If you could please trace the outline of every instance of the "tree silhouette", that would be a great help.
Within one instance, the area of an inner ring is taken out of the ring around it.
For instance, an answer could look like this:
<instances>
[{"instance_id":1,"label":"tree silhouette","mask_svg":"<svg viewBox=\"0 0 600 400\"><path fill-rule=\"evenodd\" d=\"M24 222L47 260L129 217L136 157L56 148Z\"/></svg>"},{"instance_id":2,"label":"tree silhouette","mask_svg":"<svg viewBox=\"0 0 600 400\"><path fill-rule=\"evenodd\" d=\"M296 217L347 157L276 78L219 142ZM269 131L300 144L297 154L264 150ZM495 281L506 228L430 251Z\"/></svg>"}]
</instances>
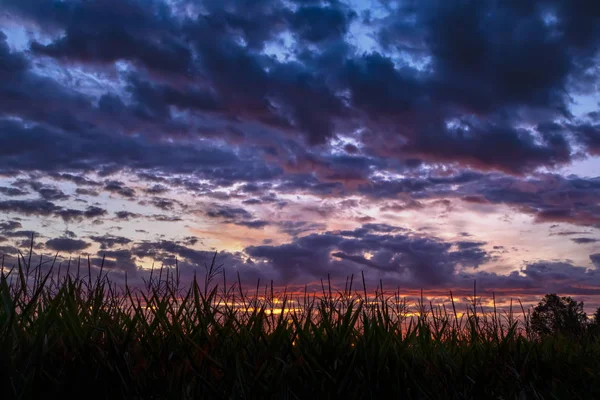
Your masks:
<instances>
[{"instance_id":1,"label":"tree silhouette","mask_svg":"<svg viewBox=\"0 0 600 400\"><path fill-rule=\"evenodd\" d=\"M595 312L594 315L593 319L590 325L590 330L593 335L599 335L600 337L600 307L598 307Z\"/></svg>"},{"instance_id":2,"label":"tree silhouette","mask_svg":"<svg viewBox=\"0 0 600 400\"><path fill-rule=\"evenodd\" d=\"M560 297L555 294L546 294L544 297L534 309L531 318L531 329L540 336L544 336L556 334L575 335L579 334L585 329L587 321L587 316L583 309L583 302L577 302L570 297Z\"/></svg>"}]
</instances>

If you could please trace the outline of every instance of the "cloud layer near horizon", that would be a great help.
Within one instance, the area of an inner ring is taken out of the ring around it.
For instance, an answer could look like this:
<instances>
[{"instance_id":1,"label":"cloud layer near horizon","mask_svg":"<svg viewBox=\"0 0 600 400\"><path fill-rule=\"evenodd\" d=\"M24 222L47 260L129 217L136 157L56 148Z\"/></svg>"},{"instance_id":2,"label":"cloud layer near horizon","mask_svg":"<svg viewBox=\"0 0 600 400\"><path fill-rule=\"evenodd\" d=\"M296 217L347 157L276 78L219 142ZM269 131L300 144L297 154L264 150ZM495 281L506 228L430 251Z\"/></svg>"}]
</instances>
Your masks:
<instances>
[{"instance_id":1,"label":"cloud layer near horizon","mask_svg":"<svg viewBox=\"0 0 600 400\"><path fill-rule=\"evenodd\" d=\"M37 232L36 252L105 256L113 269L132 273L154 261L172 264L176 256L191 270L207 262L213 249L219 250L224 262L247 279L274 279L282 284L315 281L330 273L343 276L365 270L373 281L380 279L405 287L453 288L475 278L492 289L528 292L554 290L592 295L600 293L598 275L600 247L600 114L598 110L600 7L597 2L523 1L500 5L495 2L258 0L254 1L118 0L89 1L5 0L0 7L0 253L13 258L33 231Z\"/></svg>"}]
</instances>

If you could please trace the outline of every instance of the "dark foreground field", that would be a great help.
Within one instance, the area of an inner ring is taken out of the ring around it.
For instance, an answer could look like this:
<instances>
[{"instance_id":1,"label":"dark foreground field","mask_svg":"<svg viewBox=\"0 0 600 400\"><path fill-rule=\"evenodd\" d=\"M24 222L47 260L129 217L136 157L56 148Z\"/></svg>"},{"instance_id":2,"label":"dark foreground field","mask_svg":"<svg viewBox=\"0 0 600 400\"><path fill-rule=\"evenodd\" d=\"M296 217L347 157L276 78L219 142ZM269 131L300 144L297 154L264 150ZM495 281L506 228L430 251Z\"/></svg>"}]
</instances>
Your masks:
<instances>
[{"instance_id":1,"label":"dark foreground field","mask_svg":"<svg viewBox=\"0 0 600 400\"><path fill-rule=\"evenodd\" d=\"M600 399L600 341L589 329L575 334L536 336L530 328L527 311L483 314L473 305L446 309L423 303L408 307L397 295L386 296L379 292L366 300L367 292L349 286L339 293L326 286L320 296L275 296L270 289L247 293L234 284L227 290L216 284L214 268L187 286L178 284L176 272L158 272L141 287L114 284L103 274L90 278L85 267L46 273L47 268L27 268L25 260L11 271L5 269L0 284L0 381L3 399L22 398L31 399L73 396L80 398L219 399Z\"/></svg>"}]
</instances>

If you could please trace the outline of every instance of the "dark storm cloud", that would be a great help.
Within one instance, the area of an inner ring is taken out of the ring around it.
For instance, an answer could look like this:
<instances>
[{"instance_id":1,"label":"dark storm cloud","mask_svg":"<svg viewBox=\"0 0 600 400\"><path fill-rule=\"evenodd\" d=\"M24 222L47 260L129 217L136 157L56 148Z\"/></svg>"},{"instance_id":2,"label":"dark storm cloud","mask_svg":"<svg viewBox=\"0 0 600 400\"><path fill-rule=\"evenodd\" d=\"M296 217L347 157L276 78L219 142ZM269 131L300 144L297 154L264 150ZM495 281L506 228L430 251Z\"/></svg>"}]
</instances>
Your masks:
<instances>
[{"instance_id":1,"label":"dark storm cloud","mask_svg":"<svg viewBox=\"0 0 600 400\"><path fill-rule=\"evenodd\" d=\"M591 232L581 231L562 231L560 232L555 232L550 234L550 235L567 236L583 234L587 234ZM553 227L552 225L551 228Z\"/></svg>"},{"instance_id":2,"label":"dark storm cloud","mask_svg":"<svg viewBox=\"0 0 600 400\"><path fill-rule=\"evenodd\" d=\"M571 153L570 146L566 138L560 135L545 136L541 145L532 133L501 123L495 123L489 120L483 121L476 121L462 120L451 127L441 124L423 132L411 139L406 147L411 153L432 161L445 162L457 162L478 169L494 169L511 173L521 173L534 170L538 166L563 164L571 161Z\"/></svg>"},{"instance_id":3,"label":"dark storm cloud","mask_svg":"<svg viewBox=\"0 0 600 400\"><path fill-rule=\"evenodd\" d=\"M539 131L549 135L553 135L572 136L577 144L581 145L588 154L595 155L600 155L600 126L584 118L580 118L571 122L561 123L553 121L554 122L540 123L537 128Z\"/></svg>"},{"instance_id":4,"label":"dark storm cloud","mask_svg":"<svg viewBox=\"0 0 600 400\"><path fill-rule=\"evenodd\" d=\"M40 199L38 200L10 200L0 201L0 211L4 212L13 213L30 216L48 216L60 210L60 207L49 201Z\"/></svg>"},{"instance_id":5,"label":"dark storm cloud","mask_svg":"<svg viewBox=\"0 0 600 400\"><path fill-rule=\"evenodd\" d=\"M189 88L184 91L165 85L154 85L149 82L141 80L135 76L130 76L128 90L136 101L141 110L147 114L156 117L168 118L170 105L183 110L210 111L214 111L220 108L218 100L213 92L207 89L206 90Z\"/></svg>"},{"instance_id":6,"label":"dark storm cloud","mask_svg":"<svg viewBox=\"0 0 600 400\"><path fill-rule=\"evenodd\" d=\"M90 243L80 240L63 237L64 238L56 238L48 240L45 244L47 248L60 252L75 252L83 250L90 247Z\"/></svg>"},{"instance_id":7,"label":"dark storm cloud","mask_svg":"<svg viewBox=\"0 0 600 400\"><path fill-rule=\"evenodd\" d=\"M187 25L185 31L192 42L195 50L202 55L204 73L210 77L213 87L218 93L224 108L223 116L248 119L285 132L292 130L302 132L311 144L320 144L333 135L333 118L342 116L346 110L342 100L331 91L324 76L300 63L278 61L241 46L233 34L220 35L218 40L214 40L215 34L213 22L210 16L202 16L196 21Z\"/></svg>"},{"instance_id":8,"label":"dark storm cloud","mask_svg":"<svg viewBox=\"0 0 600 400\"><path fill-rule=\"evenodd\" d=\"M131 218L136 218L140 217L140 214L135 213L126 211L119 211L115 213L116 217L121 220L128 220Z\"/></svg>"},{"instance_id":9,"label":"dark storm cloud","mask_svg":"<svg viewBox=\"0 0 600 400\"><path fill-rule=\"evenodd\" d=\"M182 221L182 218L178 216L169 215L161 214L155 214L148 217L152 220L163 222L175 222Z\"/></svg>"},{"instance_id":10,"label":"dark storm cloud","mask_svg":"<svg viewBox=\"0 0 600 400\"><path fill-rule=\"evenodd\" d=\"M579 140L585 147L590 154L596 155L600 155L600 126L596 125L583 124L573 128L574 129L576 136Z\"/></svg>"},{"instance_id":11,"label":"dark storm cloud","mask_svg":"<svg viewBox=\"0 0 600 400\"><path fill-rule=\"evenodd\" d=\"M581 238L572 238L571 241L578 244L588 244L595 243L600 241L600 239L584 237L579 237Z\"/></svg>"},{"instance_id":12,"label":"dark storm cloud","mask_svg":"<svg viewBox=\"0 0 600 400\"><path fill-rule=\"evenodd\" d=\"M181 205L180 203L174 200L166 198L152 197L149 201L152 205L162 210L167 211L172 211L176 204L180 204Z\"/></svg>"},{"instance_id":13,"label":"dark storm cloud","mask_svg":"<svg viewBox=\"0 0 600 400\"><path fill-rule=\"evenodd\" d=\"M464 106L480 111L487 111L496 105L527 103L532 106L548 107L563 110L565 106L562 91L565 87L572 61L565 42L544 20L543 8L531 3L525 6L516 5L500 7L490 2L468 1L458 6L446 3L437 7L418 6L417 21L424 24L424 39L433 56L433 63L436 73L444 81L440 93L460 100ZM460 87L462 83L470 85L464 96L459 95Z\"/></svg>"},{"instance_id":14,"label":"dark storm cloud","mask_svg":"<svg viewBox=\"0 0 600 400\"><path fill-rule=\"evenodd\" d=\"M224 184L244 180L253 180L258 178L271 176L269 170L249 160L241 160L230 151L217 148L196 148L186 145L151 143L138 138L88 132L80 132L76 135L68 132L48 129L38 126L27 128L15 121L0 120L0 128L6 136L7 146L0 149L0 165L10 168L18 167L25 170L72 169L91 171L101 165L117 165L121 168L143 169L159 167L166 171L182 173L195 173L222 180ZM105 189L132 198L133 191L118 182L108 181ZM48 150L55 148L56 152ZM214 169L219 166L223 168Z\"/></svg>"},{"instance_id":15,"label":"dark storm cloud","mask_svg":"<svg viewBox=\"0 0 600 400\"><path fill-rule=\"evenodd\" d=\"M474 248L482 246L486 244L485 242L462 241L461 241L460 241L456 243L459 249L462 250Z\"/></svg>"},{"instance_id":16,"label":"dark storm cloud","mask_svg":"<svg viewBox=\"0 0 600 400\"><path fill-rule=\"evenodd\" d=\"M174 264L174 257L185 259L197 264L202 264L209 261L209 257L212 258L210 252L195 250L174 241L162 240L158 242L145 241L134 245L131 252L136 256L142 258L150 258L154 260L164 262L170 260L169 264Z\"/></svg>"},{"instance_id":17,"label":"dark storm cloud","mask_svg":"<svg viewBox=\"0 0 600 400\"><path fill-rule=\"evenodd\" d=\"M104 190L120 195L127 198L133 198L135 195L135 190L131 188L125 186L123 182L111 180L106 182L105 181Z\"/></svg>"},{"instance_id":18,"label":"dark storm cloud","mask_svg":"<svg viewBox=\"0 0 600 400\"><path fill-rule=\"evenodd\" d=\"M35 232L34 231L22 230L19 230L15 231L5 232L4 234L9 237L18 238L20 237L27 238L31 239L35 234Z\"/></svg>"},{"instance_id":19,"label":"dark storm cloud","mask_svg":"<svg viewBox=\"0 0 600 400\"><path fill-rule=\"evenodd\" d=\"M1 196L21 196L30 187L41 198L34 200L0 200L0 212L37 217L57 217L68 223L107 217L108 212L96 204L80 210L65 205L64 184L75 185L78 196L99 196L102 190L130 200L138 197L166 213L145 216L125 210L114 213L116 220L182 221L184 215L171 215L179 203L166 198L171 189L219 201L280 210L294 202L281 195L307 194L336 199L358 194L368 201L385 201L379 211L398 212L441 206L451 213L451 201L475 209L502 204L533 217L535 222L567 223L600 228L599 180L534 173L539 167L551 169L590 154L600 154L598 119L593 113L581 118L570 115L573 95L590 94L598 82L594 68L600 44L600 10L595 2L524 1L518 2L393 2L383 7L391 13L381 18L371 15L359 20L357 11L339 1L208 1L201 4L160 1L124 0L59 2L4 0L0 14L24 24L36 39L22 51L22 35L0 33L0 172L15 177L40 171L60 185L33 184L16 188L0 188ZM448 242L435 238L426 238L389 225L367 225L341 233L323 232L325 225L302 219L277 223L261 219L252 208L212 203L203 214L219 222L259 229L271 224L293 238L287 245L249 247L246 252L258 261L251 266L238 255L223 255L237 266L288 279L371 268L412 285L452 285L461 267L477 267L494 259L479 241ZM179 257L190 265L199 263L208 255L186 247L194 243L156 242L134 245L131 255L112 248L132 243L95 237L116 270L120 261L132 272L137 258L153 255L167 262ZM479 271L463 278L477 277L491 284L535 286L534 276L554 282L562 268L583 279L591 275L571 265L531 266L520 274L504 277ZM301 211L324 219L332 215L337 205L308 206ZM132 187L112 175L131 172L141 179ZM382 52L364 51L362 36L365 32ZM72 242L51 242L68 251L77 250ZM93 172L102 178L95 181L86 177ZM338 204L349 210L360 205Z\"/></svg>"},{"instance_id":20,"label":"dark storm cloud","mask_svg":"<svg viewBox=\"0 0 600 400\"><path fill-rule=\"evenodd\" d=\"M264 227L270 223L268 221L258 220L249 212L242 208L232 207L225 205L211 204L204 213L207 217L212 218L219 219L226 223L229 223L254 229L259 229Z\"/></svg>"},{"instance_id":21,"label":"dark storm cloud","mask_svg":"<svg viewBox=\"0 0 600 400\"><path fill-rule=\"evenodd\" d=\"M507 176L489 175L478 180L461 185L456 191L450 192L444 187L430 188L429 196L435 193L460 197L468 202L472 195L477 192L477 203L490 204L506 204L521 212L532 215L535 222L564 222L583 226L600 227L600 206L597 199L600 195L600 178L581 178L574 176L565 177L552 174L541 174L524 179L519 179Z\"/></svg>"},{"instance_id":22,"label":"dark storm cloud","mask_svg":"<svg viewBox=\"0 0 600 400\"><path fill-rule=\"evenodd\" d=\"M13 231L22 227L21 223L17 221L2 221L4 222L0 222L0 231L5 232L9 231Z\"/></svg>"},{"instance_id":23,"label":"dark storm cloud","mask_svg":"<svg viewBox=\"0 0 600 400\"><path fill-rule=\"evenodd\" d=\"M109 270L116 270L135 274L138 268L135 257L130 249L108 250L102 249L96 254L99 258L95 260L96 265L100 265Z\"/></svg>"},{"instance_id":24,"label":"dark storm cloud","mask_svg":"<svg viewBox=\"0 0 600 400\"><path fill-rule=\"evenodd\" d=\"M355 12L351 10L344 10L343 8L310 6L299 7L289 18L291 28L300 38L309 42L320 42L325 40L340 39L347 33L351 20L357 16Z\"/></svg>"},{"instance_id":25,"label":"dark storm cloud","mask_svg":"<svg viewBox=\"0 0 600 400\"><path fill-rule=\"evenodd\" d=\"M70 197L67 195L59 189L54 187L42 187L38 189L36 189L37 192L43 199L51 201L64 200L66 200Z\"/></svg>"},{"instance_id":26,"label":"dark storm cloud","mask_svg":"<svg viewBox=\"0 0 600 400\"><path fill-rule=\"evenodd\" d=\"M249 221L239 221L235 223L236 225L243 226L253 229L259 229L264 227L270 224L270 222L269 221L261 220L253 220Z\"/></svg>"},{"instance_id":27,"label":"dark storm cloud","mask_svg":"<svg viewBox=\"0 0 600 400\"><path fill-rule=\"evenodd\" d=\"M164 240L152 242L148 240L134 245L131 250L131 255L140 258L148 258L154 261L159 268L161 265L170 266L178 265L181 279L185 282L189 282L196 273L201 276L206 272L205 267L210 265L216 253L214 252L196 250L186 246L183 242ZM240 270L240 276L245 280L249 275L249 271L238 268L244 264L239 255L221 251L217 255L217 262L216 267L223 266L234 274L229 279L236 279L236 270ZM252 277L253 283L257 282ZM254 276L253 273L249 276Z\"/></svg>"},{"instance_id":28,"label":"dark storm cloud","mask_svg":"<svg viewBox=\"0 0 600 400\"><path fill-rule=\"evenodd\" d=\"M191 248L186 241L179 241L161 240L159 241L144 241L133 245L129 251L125 249L98 253L98 255L106 254L107 257L116 258L118 262L110 265L118 269L132 268L135 260L142 259L148 259L153 260L155 269L166 266L174 267L177 263L180 278L183 284L189 284L195 276L202 277L206 272L206 267L210 265L215 257L215 267L224 269L227 276L227 281L237 281L238 275L244 284L255 285L258 279L269 279L274 276L269 269L259 269L251 261L246 259L239 253L202 251ZM120 256L121 260L128 261L129 265L121 266L118 261ZM146 280L148 272L146 269ZM138 270L138 275L142 272ZM155 270L154 274L159 273Z\"/></svg>"},{"instance_id":29,"label":"dark storm cloud","mask_svg":"<svg viewBox=\"0 0 600 400\"><path fill-rule=\"evenodd\" d=\"M28 192L18 188L10 187L0 187L0 194L5 195L3 196L14 197L23 196L28 194Z\"/></svg>"},{"instance_id":30,"label":"dark storm cloud","mask_svg":"<svg viewBox=\"0 0 600 400\"><path fill-rule=\"evenodd\" d=\"M100 193L98 191L90 189L82 188L77 188L76 190L76 194L81 195L96 197L99 196Z\"/></svg>"},{"instance_id":31,"label":"dark storm cloud","mask_svg":"<svg viewBox=\"0 0 600 400\"><path fill-rule=\"evenodd\" d=\"M50 185L45 185L39 182L34 181L30 181L26 183L30 187L43 199L49 201L54 201L66 200L70 197L61 190L58 187Z\"/></svg>"},{"instance_id":32,"label":"dark storm cloud","mask_svg":"<svg viewBox=\"0 0 600 400\"><path fill-rule=\"evenodd\" d=\"M236 208L223 205L217 205L215 204L208 209L205 213L208 217L215 218L223 218L228 220L245 219L249 219L253 217L249 212L242 208Z\"/></svg>"},{"instance_id":33,"label":"dark storm cloud","mask_svg":"<svg viewBox=\"0 0 600 400\"><path fill-rule=\"evenodd\" d=\"M83 95L65 87L53 79L36 74L30 70L31 64L24 54L10 50L7 41L6 35L0 31L0 76L1 80L0 89L0 116L11 116L55 126L59 128L72 130L81 128L85 125L74 113L84 112L90 105L90 101ZM36 139L29 138L29 141L13 143L37 149L46 146L51 146L52 142L40 134ZM16 133L3 127L3 131L8 139L7 146L3 146L0 152L3 158L13 153L16 149L10 149L11 141ZM34 160L21 160L25 163ZM8 164L6 168L11 168Z\"/></svg>"},{"instance_id":34,"label":"dark storm cloud","mask_svg":"<svg viewBox=\"0 0 600 400\"><path fill-rule=\"evenodd\" d=\"M438 239L420 237L409 234L377 234L371 230L358 233L349 232L313 234L278 246L252 246L245 249L255 263L280 281L289 282L317 279L330 272L332 279L340 281L351 274L358 275L361 270L372 271L366 277L371 284L377 284L377 276L383 276L386 284L399 285L406 288L451 289L472 289L474 279L479 290L501 293L540 293L551 291L562 293L599 294L600 276L598 270L577 266L567 262L543 261L527 264L519 271L514 271L507 275L501 275L485 271L465 272L459 267L477 267L495 259L479 246L483 243L470 242L461 249L459 243L444 242ZM600 261L597 253L589 257L597 268ZM459 247L458 251L451 250L454 243Z\"/></svg>"},{"instance_id":35,"label":"dark storm cloud","mask_svg":"<svg viewBox=\"0 0 600 400\"><path fill-rule=\"evenodd\" d=\"M145 189L144 188L144 192L149 193L147 194L158 195L163 194L169 191L169 188L166 187L162 185L157 184Z\"/></svg>"},{"instance_id":36,"label":"dark storm cloud","mask_svg":"<svg viewBox=\"0 0 600 400\"><path fill-rule=\"evenodd\" d=\"M541 261L528 264L519 271L514 271L507 275L501 275L483 271L479 271L473 274L459 274L454 284L462 283L463 287L467 286L469 279L471 284L476 278L478 291L482 288L489 293L493 291L497 294L508 294L512 297L516 292L520 295L527 294L536 294L549 292L585 295L598 295L600 292L597 288L600 281L600 276L597 269L589 269L566 262L546 261Z\"/></svg>"},{"instance_id":37,"label":"dark storm cloud","mask_svg":"<svg viewBox=\"0 0 600 400\"><path fill-rule=\"evenodd\" d=\"M76 222L80 222L84 219L93 219L105 216L109 213L105 209L95 206L88 206L85 210L71 209L63 209L56 211L56 215L60 217L66 222L70 222L74 221Z\"/></svg>"},{"instance_id":38,"label":"dark storm cloud","mask_svg":"<svg viewBox=\"0 0 600 400\"><path fill-rule=\"evenodd\" d=\"M48 175L54 179L60 181L66 181L74 183L79 186L102 186L101 182L97 182L89 179L84 176L67 173L58 173L52 172Z\"/></svg>"},{"instance_id":39,"label":"dark storm cloud","mask_svg":"<svg viewBox=\"0 0 600 400\"><path fill-rule=\"evenodd\" d=\"M118 118L102 107L104 103L101 98L98 108L94 108L90 99L79 93L74 92L49 78L31 72L24 56L20 53L11 52L6 42L6 38L4 34L0 38L0 48L3 64L3 78L0 87L0 98L3 103L2 113L49 125L26 127L15 121L3 120L0 124L7 140L0 153L8 169L43 170L48 171L51 164L55 170L64 169L92 170L111 164L120 168L126 167L129 160L140 166L145 163L147 168L156 167L155 161L171 158L171 166L182 165L186 157L176 151L165 151L164 146L118 135L119 131L128 131L127 121ZM197 166L212 157L206 152L180 147ZM213 160L227 163L226 154L215 154ZM62 109L54 109L59 103ZM72 113L64 113L70 108ZM138 117L130 116L134 120Z\"/></svg>"},{"instance_id":40,"label":"dark storm cloud","mask_svg":"<svg viewBox=\"0 0 600 400\"><path fill-rule=\"evenodd\" d=\"M341 282L351 274L357 275L363 270L371 271L366 277L368 285L377 284L380 277L384 277L385 285L399 285L411 289L426 288L432 290L471 290L475 278L479 293L495 291L499 295L539 294L548 291L563 293L588 294L599 294L600 276L597 269L590 269L574 265L568 262L542 261L527 264L519 271L514 271L507 275L500 275L486 271L466 272L459 267L476 267L489 261L491 257L478 246L470 245L465 250L453 251L452 247L455 243L405 234L378 233L366 228L367 233L351 235L351 231L343 233L328 232L306 236L278 246L250 246L244 251L253 258L247 259L240 253L210 252L193 249L184 241L159 240L136 243L130 248L102 250L91 261L97 269L104 258L104 266L107 270L128 274L131 278L141 273L137 265L138 259L149 259L160 265L173 266L177 263L183 284L188 284L195 274L202 274L216 255L216 266L224 266L228 280L236 281L239 272L243 285L255 284L259 278L262 282L275 279L278 284L303 282L320 278L330 272L333 282ZM88 248L89 244L83 241L63 238L48 240L47 248L58 251L75 252ZM18 253L14 247L0 247L0 252L11 255ZM590 259L597 268L600 259L598 254L591 254Z\"/></svg>"},{"instance_id":41,"label":"dark storm cloud","mask_svg":"<svg viewBox=\"0 0 600 400\"><path fill-rule=\"evenodd\" d=\"M565 281L584 281L586 276L596 281L600 278L596 270L588 270L582 267L577 267L565 262L535 262L527 265L521 272L530 278L540 280Z\"/></svg>"},{"instance_id":42,"label":"dark storm cloud","mask_svg":"<svg viewBox=\"0 0 600 400\"><path fill-rule=\"evenodd\" d=\"M113 136L122 145L113 147L105 139L113 131L138 132L153 135L208 133L205 122L224 123L227 140L256 141L241 122L255 122L274 129L288 138L291 131L302 132L310 144L322 144L335 135L337 123L350 124L349 129L364 128L358 138L368 145L364 149L382 158L420 159L432 162L454 162L486 170L492 169L518 174L543 166L570 162L572 149L565 135L534 132L521 127L527 119L552 120L561 116L569 119L567 90L575 90L593 61L599 43L596 26L597 10L590 5L575 6L549 1L523 6L475 2L431 6L423 2L407 7L402 3L383 20L368 20L371 29L379 29L379 39L384 49L398 49L403 57L428 65L421 69L385 54L364 53L346 43L350 22L355 21L357 12L339 3L306 3L292 8L280 1L240 2L210 2L194 17L166 3L129 0L122 2L73 2L65 6L37 0L34 5L13 1L3 3L10 14L63 34L47 44L32 43L33 57L43 54L64 61L81 61L92 68L128 60L135 66L125 76L132 104L125 104L119 93L106 93L95 107L92 100L30 70L29 56L10 50L5 40L1 41L6 76L19 87L19 96L7 101L5 112L52 125L51 131L87 130L78 149L95 142L101 154L111 148L111 157L82 151L52 166L80 168L120 161L122 167L136 164L164 168L170 157L142 157L149 151L134 150L135 139ZM287 31L297 39L291 51L297 60L269 57L261 51L276 41ZM580 138L592 152L597 134L581 128ZM47 104L63 104L81 112L69 114L47 109ZM187 119L175 118L170 108L195 112ZM26 164L32 169L34 157L26 152L15 158ZM318 51L305 51L309 46L318 46ZM204 129L195 125L202 116ZM328 179L344 180L334 174ZM37 130L39 136L52 135ZM139 147L150 146L140 140Z\"/></svg>"},{"instance_id":43,"label":"dark storm cloud","mask_svg":"<svg viewBox=\"0 0 600 400\"><path fill-rule=\"evenodd\" d=\"M6 255L16 256L17 255L19 251L16 247L10 246L0 246L0 256L3 257Z\"/></svg>"},{"instance_id":44,"label":"dark storm cloud","mask_svg":"<svg viewBox=\"0 0 600 400\"><path fill-rule=\"evenodd\" d=\"M76 1L63 4L45 1L23 2L8 0L4 5L8 11L19 17L39 22L43 28L64 29L65 35L46 45L36 42L32 42L32 51L57 58L88 63L111 63L115 61L126 59L153 70L169 73L189 73L192 56L190 50L173 34L174 28L169 7L158 1L149 2L132 0L124 1Z\"/></svg>"},{"instance_id":45,"label":"dark storm cloud","mask_svg":"<svg viewBox=\"0 0 600 400\"><path fill-rule=\"evenodd\" d=\"M591 254L589 257L592 262L596 267L600 269L600 253L594 253L596 254Z\"/></svg>"},{"instance_id":46,"label":"dark storm cloud","mask_svg":"<svg viewBox=\"0 0 600 400\"><path fill-rule=\"evenodd\" d=\"M133 241L127 237L108 235L102 236L90 236L90 239L100 244L100 249L103 250L113 248L118 245L121 246L129 244Z\"/></svg>"},{"instance_id":47,"label":"dark storm cloud","mask_svg":"<svg viewBox=\"0 0 600 400\"><path fill-rule=\"evenodd\" d=\"M459 266L475 268L489 260L489 255L476 244L467 249L451 250L452 244L437 239L418 236L403 232L403 228L397 228L392 235L390 226L370 224L352 231L332 232L312 234L295 239L289 243L277 246L251 246L245 249L246 253L252 257L265 260L278 272L283 280L291 281L300 276L306 280L307 274L313 278L320 277L327 273L331 273L338 278L354 273L359 273L361 268L368 267L395 274L390 278L409 285L437 286L453 280L453 275Z\"/></svg>"},{"instance_id":48,"label":"dark storm cloud","mask_svg":"<svg viewBox=\"0 0 600 400\"><path fill-rule=\"evenodd\" d=\"M478 168L491 168L517 173L542 165L570 161L569 148L563 136L545 136L545 143L539 144L530 133L514 130L515 114L519 109L536 108L550 114L568 116L566 91L569 78L581 79L581 71L591 65L592 60L581 56L596 51L600 42L594 34L597 30L590 21L598 20L598 10L590 4L574 6L569 3L541 2L524 5L473 1L459 4L447 3L432 6L427 2L414 3L410 7L400 2L398 7L384 22L380 33L385 46L397 47L417 59L428 57L432 74L420 83L426 86L421 90L410 77L401 80L402 72L387 68L390 78L395 77L396 84L391 87L405 88L404 93L412 93L403 104L405 109L426 110L430 113L428 120L436 122L428 129L423 122L407 120L416 130L416 134L407 133L410 151L429 159L447 161L456 160ZM449 129L444 123L461 114L468 115L473 111L488 118L498 114L509 124L488 123L474 125L459 116L459 125ZM579 19L589 30L584 39L575 43L573 39ZM418 106L414 105L423 94L430 94L432 101L446 105L445 109L424 101ZM373 90L371 96L364 92L361 101L368 102L382 90ZM548 22L549 13L555 15L556 23Z\"/></svg>"},{"instance_id":49,"label":"dark storm cloud","mask_svg":"<svg viewBox=\"0 0 600 400\"><path fill-rule=\"evenodd\" d=\"M200 239L194 236L188 236L183 239L182 242L184 244L187 246L193 246L197 244L200 240Z\"/></svg>"}]
</instances>

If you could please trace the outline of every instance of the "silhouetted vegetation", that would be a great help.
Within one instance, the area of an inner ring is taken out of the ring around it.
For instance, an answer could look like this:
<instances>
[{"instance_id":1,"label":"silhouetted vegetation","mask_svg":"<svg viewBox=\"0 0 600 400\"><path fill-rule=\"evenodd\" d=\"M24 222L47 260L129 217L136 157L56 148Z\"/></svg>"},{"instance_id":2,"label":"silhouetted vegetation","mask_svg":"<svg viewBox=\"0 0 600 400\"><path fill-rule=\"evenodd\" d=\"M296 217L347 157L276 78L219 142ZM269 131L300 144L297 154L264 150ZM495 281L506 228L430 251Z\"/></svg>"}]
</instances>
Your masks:
<instances>
[{"instance_id":1,"label":"silhouetted vegetation","mask_svg":"<svg viewBox=\"0 0 600 400\"><path fill-rule=\"evenodd\" d=\"M569 336L580 335L584 332L587 326L588 322L587 316L583 308L583 302L577 302L570 297L560 297L555 294L546 294L540 303L535 307L531 316L531 328L538 335L543 336L561 334Z\"/></svg>"},{"instance_id":2,"label":"silhouetted vegetation","mask_svg":"<svg viewBox=\"0 0 600 400\"><path fill-rule=\"evenodd\" d=\"M590 330L594 336L595 335L600 336L600 307L598 307L595 312L592 319L590 326Z\"/></svg>"},{"instance_id":3,"label":"silhouetted vegetation","mask_svg":"<svg viewBox=\"0 0 600 400\"><path fill-rule=\"evenodd\" d=\"M194 279L189 286L180 285L177 270L161 270L149 278L142 287L115 284L102 271L95 276L80 266L58 273L45 266L32 267L22 258L14 269L3 271L0 281L0 380L4 398L52 398L69 395L81 398L206 399L368 399L391 398L428 399L600 399L600 344L598 338L585 332L580 303L548 294L531 315L519 304L519 316L513 310L485 312L475 297L462 312L452 296L451 310L420 301L413 308L396 293L386 295L380 288L372 295L350 279L343 290L336 292L326 283L320 296L276 294L271 286L248 293L239 285L217 284L219 269L212 263L203 279Z\"/></svg>"}]
</instances>

